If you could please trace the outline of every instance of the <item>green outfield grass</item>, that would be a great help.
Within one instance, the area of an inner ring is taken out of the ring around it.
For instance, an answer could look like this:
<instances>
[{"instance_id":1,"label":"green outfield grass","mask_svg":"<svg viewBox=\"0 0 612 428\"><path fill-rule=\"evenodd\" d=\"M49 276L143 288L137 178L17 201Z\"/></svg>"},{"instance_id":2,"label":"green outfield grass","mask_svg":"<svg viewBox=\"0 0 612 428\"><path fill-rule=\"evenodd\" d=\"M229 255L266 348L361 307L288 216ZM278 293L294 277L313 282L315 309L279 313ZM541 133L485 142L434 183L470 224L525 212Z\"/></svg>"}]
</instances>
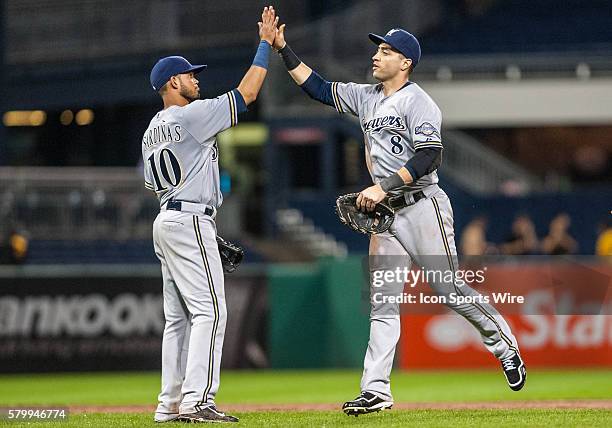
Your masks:
<instances>
[{"instance_id":1,"label":"green outfield grass","mask_svg":"<svg viewBox=\"0 0 612 428\"><path fill-rule=\"evenodd\" d=\"M391 411L357 417L348 417L338 412L265 412L236 414L240 419L239 426L260 427L326 427L347 426L366 427L403 427L407 426L469 428L480 426L540 427L545 426L580 427L609 427L612 412L603 410L480 410L476 411L458 410L415 410L411 411ZM48 427L90 427L161 426L154 423L151 414L142 413L132 414L98 414L91 414L70 416L66 422L46 422L39 426ZM10 422L11 427L30 427L34 424ZM179 423L165 425L173 427L183 426Z\"/></svg>"},{"instance_id":2,"label":"green outfield grass","mask_svg":"<svg viewBox=\"0 0 612 428\"><path fill-rule=\"evenodd\" d=\"M525 389L518 393L509 390L500 371L428 372L394 372L392 383L396 402L472 402L548 400L612 400L612 370L590 370L546 371L531 369ZM387 427L404 426L474 427L483 426L567 426L585 427L610 426L612 410L558 409L425 410L394 410L355 418L346 416L338 411L232 412L241 418L241 426L290 427L383 426ZM105 406L154 405L159 387L159 373L91 373L83 374L0 375L0 407L15 406ZM219 408L223 409L224 404L271 404L328 403L338 405L358 394L360 371L313 370L307 371L223 371L221 388L218 398ZM48 422L41 426L84 427L154 426L151 413L70 414L69 421L60 423ZM11 422L9 426L14 427L30 425Z\"/></svg>"},{"instance_id":3,"label":"green outfield grass","mask_svg":"<svg viewBox=\"0 0 612 428\"><path fill-rule=\"evenodd\" d=\"M612 370L583 370L549 371L531 369L526 386L521 392L513 392L507 387L501 371L417 372L405 372L395 371L392 377L392 386L396 402L459 402L525 400L593 399L612 399ZM98 373L76 374L0 375L0 406L22 404L39 405L44 404L67 405L141 405L155 403L159 387L159 374L155 372L141 373ZM218 403L340 403L355 396L359 391L360 372L345 370L288 371L226 371L222 373L220 391L218 397Z\"/></svg>"}]
</instances>

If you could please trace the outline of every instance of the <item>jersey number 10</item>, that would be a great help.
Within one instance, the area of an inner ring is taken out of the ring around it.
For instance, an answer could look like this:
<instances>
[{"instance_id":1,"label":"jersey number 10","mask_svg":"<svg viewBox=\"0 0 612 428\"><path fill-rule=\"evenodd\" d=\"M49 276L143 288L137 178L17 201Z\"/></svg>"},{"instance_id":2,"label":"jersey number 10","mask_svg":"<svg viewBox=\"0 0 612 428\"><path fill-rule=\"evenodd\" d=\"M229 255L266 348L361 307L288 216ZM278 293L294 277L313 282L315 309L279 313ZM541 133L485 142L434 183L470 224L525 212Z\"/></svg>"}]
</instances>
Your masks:
<instances>
[{"instance_id":1,"label":"jersey number 10","mask_svg":"<svg viewBox=\"0 0 612 428\"><path fill-rule=\"evenodd\" d=\"M162 181L162 177L166 184L176 187L181 182L182 174L179 162L173 152L168 149L164 149L159 152L159 156L156 163L155 152L148 158L155 183L156 192L167 190L167 188ZM161 178L158 172L158 166L161 173Z\"/></svg>"}]
</instances>

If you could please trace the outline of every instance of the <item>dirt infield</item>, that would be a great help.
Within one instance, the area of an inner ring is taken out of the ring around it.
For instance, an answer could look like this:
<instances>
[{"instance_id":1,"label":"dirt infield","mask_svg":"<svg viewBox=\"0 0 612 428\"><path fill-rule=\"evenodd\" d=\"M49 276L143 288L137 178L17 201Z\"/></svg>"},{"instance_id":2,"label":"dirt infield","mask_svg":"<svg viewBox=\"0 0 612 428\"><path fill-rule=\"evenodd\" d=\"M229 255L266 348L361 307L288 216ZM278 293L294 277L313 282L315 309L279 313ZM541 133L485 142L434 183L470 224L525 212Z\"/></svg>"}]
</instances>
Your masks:
<instances>
[{"instance_id":1,"label":"dirt infield","mask_svg":"<svg viewBox=\"0 0 612 428\"><path fill-rule=\"evenodd\" d=\"M533 401L507 401L485 402L463 402L409 403L395 403L394 409L407 410L421 410L425 409L442 410L472 410L537 409L612 409L612 400L535 400ZM312 410L317 411L331 411L340 409L340 405L325 403L320 404L306 403L289 404L230 404L219 406L225 411L239 412L302 411ZM155 405L147 405L145 406L69 406L70 413L130 413L154 412Z\"/></svg>"}]
</instances>

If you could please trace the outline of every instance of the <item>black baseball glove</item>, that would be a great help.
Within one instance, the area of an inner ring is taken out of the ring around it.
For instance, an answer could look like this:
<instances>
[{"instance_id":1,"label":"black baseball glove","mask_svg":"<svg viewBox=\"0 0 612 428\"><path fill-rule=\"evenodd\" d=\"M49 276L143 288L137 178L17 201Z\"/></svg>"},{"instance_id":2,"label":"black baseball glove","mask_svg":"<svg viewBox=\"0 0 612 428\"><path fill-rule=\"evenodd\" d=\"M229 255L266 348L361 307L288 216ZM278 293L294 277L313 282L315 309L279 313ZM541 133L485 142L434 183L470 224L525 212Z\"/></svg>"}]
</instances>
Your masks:
<instances>
[{"instance_id":1,"label":"black baseball glove","mask_svg":"<svg viewBox=\"0 0 612 428\"><path fill-rule=\"evenodd\" d=\"M370 212L363 212L358 209L356 204L358 192L339 196L336 201L336 212L341 222L355 231L366 234L375 234L385 232L392 224L394 220L394 212L390 207L381 202L376 205L374 210Z\"/></svg>"},{"instance_id":2,"label":"black baseball glove","mask_svg":"<svg viewBox=\"0 0 612 428\"><path fill-rule=\"evenodd\" d=\"M225 240L221 237L217 236L218 247L224 271L227 273L231 273L235 271L242 261L244 256L244 250L240 247L232 243Z\"/></svg>"}]
</instances>

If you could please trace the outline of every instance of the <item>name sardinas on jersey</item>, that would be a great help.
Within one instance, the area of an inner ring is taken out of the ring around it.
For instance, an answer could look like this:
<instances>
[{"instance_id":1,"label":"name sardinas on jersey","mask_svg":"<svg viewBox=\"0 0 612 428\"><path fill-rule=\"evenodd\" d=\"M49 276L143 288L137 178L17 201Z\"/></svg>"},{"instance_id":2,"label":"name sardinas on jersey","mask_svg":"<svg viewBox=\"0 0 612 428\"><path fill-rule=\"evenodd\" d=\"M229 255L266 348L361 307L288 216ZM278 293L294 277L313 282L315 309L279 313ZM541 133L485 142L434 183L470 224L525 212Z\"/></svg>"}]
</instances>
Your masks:
<instances>
[{"instance_id":1,"label":"name sardinas on jersey","mask_svg":"<svg viewBox=\"0 0 612 428\"><path fill-rule=\"evenodd\" d=\"M147 149L155 145L160 143L171 142L177 142L181 140L181 125L176 124L172 126L165 124L161 124L159 125L148 130L148 131L143 137L143 144Z\"/></svg>"},{"instance_id":2,"label":"name sardinas on jersey","mask_svg":"<svg viewBox=\"0 0 612 428\"><path fill-rule=\"evenodd\" d=\"M389 116L380 117L372 119L363 123L363 131L366 133L381 132L383 129L388 130L398 130L403 131L407 129L405 124L401 117L389 115Z\"/></svg>"}]
</instances>

